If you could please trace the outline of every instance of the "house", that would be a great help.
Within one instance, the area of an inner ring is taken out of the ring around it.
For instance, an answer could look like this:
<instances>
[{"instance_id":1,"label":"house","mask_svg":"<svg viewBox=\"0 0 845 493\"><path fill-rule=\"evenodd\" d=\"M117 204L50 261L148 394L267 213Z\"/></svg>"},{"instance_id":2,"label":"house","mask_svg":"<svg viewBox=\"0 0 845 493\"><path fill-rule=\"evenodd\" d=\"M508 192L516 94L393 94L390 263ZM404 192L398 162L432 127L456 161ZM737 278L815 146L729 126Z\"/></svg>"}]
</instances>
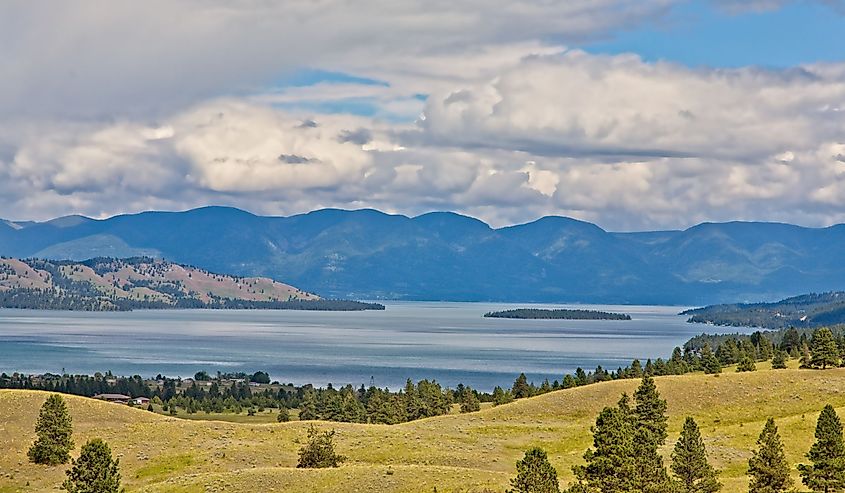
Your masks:
<instances>
[{"instance_id":1,"label":"house","mask_svg":"<svg viewBox=\"0 0 845 493\"><path fill-rule=\"evenodd\" d=\"M137 397L130 400L130 403L134 405L147 405L150 403L150 399L146 397Z\"/></svg>"},{"instance_id":2,"label":"house","mask_svg":"<svg viewBox=\"0 0 845 493\"><path fill-rule=\"evenodd\" d=\"M120 394L99 394L94 396L95 399L103 400L109 402L119 403L124 404L128 404L131 398L132 397Z\"/></svg>"}]
</instances>

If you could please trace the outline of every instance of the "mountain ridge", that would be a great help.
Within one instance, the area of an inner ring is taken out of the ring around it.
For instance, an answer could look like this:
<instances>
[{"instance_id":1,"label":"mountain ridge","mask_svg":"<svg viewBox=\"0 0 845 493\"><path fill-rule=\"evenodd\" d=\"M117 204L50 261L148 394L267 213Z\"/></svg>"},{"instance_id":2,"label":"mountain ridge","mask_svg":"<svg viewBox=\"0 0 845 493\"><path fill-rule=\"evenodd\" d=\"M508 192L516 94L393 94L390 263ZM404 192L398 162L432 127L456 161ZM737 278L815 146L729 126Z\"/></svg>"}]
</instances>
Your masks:
<instances>
[{"instance_id":1,"label":"mountain ridge","mask_svg":"<svg viewBox=\"0 0 845 493\"><path fill-rule=\"evenodd\" d=\"M814 228L775 222L734 221L723 223L706 222L681 230L629 232L610 232L592 223L562 216L547 216L527 223L495 228L473 217L445 211L409 216L372 210L323 209L290 216L262 216L231 207L209 206L180 212L151 211L99 219L69 216L58 223L15 221L20 228L0 227L0 255L80 260L107 254L117 256L150 255L238 276L264 276L291 283L307 291L338 298L455 301L571 302L696 305L748 301L775 300L802 293L845 290L845 269L838 260L845 254L845 225Z\"/></svg>"}]
</instances>

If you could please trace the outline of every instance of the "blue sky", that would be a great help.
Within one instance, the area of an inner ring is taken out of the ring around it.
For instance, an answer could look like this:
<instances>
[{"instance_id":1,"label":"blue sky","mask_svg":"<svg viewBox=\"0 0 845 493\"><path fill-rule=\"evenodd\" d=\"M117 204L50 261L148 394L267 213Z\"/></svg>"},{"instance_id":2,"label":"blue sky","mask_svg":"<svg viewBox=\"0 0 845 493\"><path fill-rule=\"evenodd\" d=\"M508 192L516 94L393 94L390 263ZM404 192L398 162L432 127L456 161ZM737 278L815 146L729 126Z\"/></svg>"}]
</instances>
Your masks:
<instances>
[{"instance_id":1,"label":"blue sky","mask_svg":"<svg viewBox=\"0 0 845 493\"><path fill-rule=\"evenodd\" d=\"M758 11L753 10L732 13L719 8L712 3L699 0L680 5L666 18L629 30L622 30L614 34L610 40L586 45L589 51L600 53L615 53L634 52L651 61L668 60L692 66L735 67L754 65L769 67L788 67L801 64L842 61L845 57L845 16L831 6L816 2L791 2L782 7Z\"/></svg>"}]
</instances>

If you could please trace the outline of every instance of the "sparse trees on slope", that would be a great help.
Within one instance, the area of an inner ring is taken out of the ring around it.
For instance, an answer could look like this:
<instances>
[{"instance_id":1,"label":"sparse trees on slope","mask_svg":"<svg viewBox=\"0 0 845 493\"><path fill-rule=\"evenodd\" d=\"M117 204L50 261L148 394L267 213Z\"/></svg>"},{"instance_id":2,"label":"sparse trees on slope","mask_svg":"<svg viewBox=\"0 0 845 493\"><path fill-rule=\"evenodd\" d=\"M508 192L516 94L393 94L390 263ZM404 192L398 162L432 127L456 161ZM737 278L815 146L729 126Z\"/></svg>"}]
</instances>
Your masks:
<instances>
[{"instance_id":1,"label":"sparse trees on slope","mask_svg":"<svg viewBox=\"0 0 845 493\"><path fill-rule=\"evenodd\" d=\"M676 490L680 493L715 493L721 489L721 485L717 479L717 474L713 467L708 463L704 444L698 427L693 418L687 417L681 434L673 450L671 469L676 479Z\"/></svg>"},{"instance_id":2,"label":"sparse trees on slope","mask_svg":"<svg viewBox=\"0 0 845 493\"><path fill-rule=\"evenodd\" d=\"M833 407L828 404L823 409L818 419L815 434L816 441L812 446L806 456L813 464L802 464L798 466L803 483L813 491L826 493L842 491L845 487L845 442L843 442L843 431L841 422Z\"/></svg>"},{"instance_id":3,"label":"sparse trees on slope","mask_svg":"<svg viewBox=\"0 0 845 493\"><path fill-rule=\"evenodd\" d=\"M838 366L840 360L839 355L839 350L832 332L829 328L823 327L814 332L811 343L811 353L810 366L825 369L828 367L834 367Z\"/></svg>"},{"instance_id":4,"label":"sparse trees on slope","mask_svg":"<svg viewBox=\"0 0 845 493\"><path fill-rule=\"evenodd\" d=\"M546 452L537 446L526 451L524 458L516 462L517 474L511 481L511 488L510 493L559 493L559 485L556 471L549 461Z\"/></svg>"},{"instance_id":5,"label":"sparse trees on slope","mask_svg":"<svg viewBox=\"0 0 845 493\"><path fill-rule=\"evenodd\" d=\"M313 425L310 425L308 431L307 443L299 450L299 460L296 468L320 468L337 467L346 459L335 452L333 440L336 432L333 430L321 432Z\"/></svg>"},{"instance_id":6,"label":"sparse trees on slope","mask_svg":"<svg viewBox=\"0 0 845 493\"><path fill-rule=\"evenodd\" d=\"M749 493L784 493L792 487L793 483L790 473L790 466L785 456L783 445L774 421L770 416L767 421L757 441L757 448L748 462Z\"/></svg>"},{"instance_id":7,"label":"sparse trees on slope","mask_svg":"<svg viewBox=\"0 0 845 493\"><path fill-rule=\"evenodd\" d=\"M80 457L73 462L73 466L66 472L68 479L63 483L63 488L70 493L116 493L121 492L120 484L119 459L112 459L111 448L101 439L96 438L89 441L82 447Z\"/></svg>"},{"instance_id":8,"label":"sparse trees on slope","mask_svg":"<svg viewBox=\"0 0 845 493\"><path fill-rule=\"evenodd\" d=\"M37 438L29 450L28 455L30 461L38 464L55 465L67 463L70 459L69 451L74 447L72 439L72 421L63 398L58 393L49 396L41 408L35 427Z\"/></svg>"}]
</instances>

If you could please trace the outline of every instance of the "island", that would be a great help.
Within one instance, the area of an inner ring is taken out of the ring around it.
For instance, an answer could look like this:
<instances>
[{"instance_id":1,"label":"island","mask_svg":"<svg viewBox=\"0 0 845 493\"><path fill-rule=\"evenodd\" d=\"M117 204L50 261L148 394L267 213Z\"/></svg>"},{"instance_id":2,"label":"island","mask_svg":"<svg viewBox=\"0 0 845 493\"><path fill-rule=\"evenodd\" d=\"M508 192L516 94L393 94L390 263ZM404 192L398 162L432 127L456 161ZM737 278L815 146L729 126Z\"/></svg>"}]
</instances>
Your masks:
<instances>
[{"instance_id":1,"label":"island","mask_svg":"<svg viewBox=\"0 0 845 493\"><path fill-rule=\"evenodd\" d=\"M215 273L194 267L148 257L137 257L128 259L98 258L79 262L58 260L0 258L0 308L87 311L128 311L136 309L166 309L181 308L204 309L256 309L334 311L384 310L384 305L350 300L325 299L287 284L265 277L243 277Z\"/></svg>"},{"instance_id":2,"label":"island","mask_svg":"<svg viewBox=\"0 0 845 493\"><path fill-rule=\"evenodd\" d=\"M484 313L485 318L527 319L547 319L570 320L631 320L630 315L624 314L593 310L575 309L543 309L522 308Z\"/></svg>"},{"instance_id":3,"label":"island","mask_svg":"<svg viewBox=\"0 0 845 493\"><path fill-rule=\"evenodd\" d=\"M845 292L827 292L806 294L788 298L775 302L744 303L712 305L683 311L679 315L688 315L688 323L703 323L721 326L756 327L771 329L779 329L791 327L803 328L811 328L845 323Z\"/></svg>"}]
</instances>

